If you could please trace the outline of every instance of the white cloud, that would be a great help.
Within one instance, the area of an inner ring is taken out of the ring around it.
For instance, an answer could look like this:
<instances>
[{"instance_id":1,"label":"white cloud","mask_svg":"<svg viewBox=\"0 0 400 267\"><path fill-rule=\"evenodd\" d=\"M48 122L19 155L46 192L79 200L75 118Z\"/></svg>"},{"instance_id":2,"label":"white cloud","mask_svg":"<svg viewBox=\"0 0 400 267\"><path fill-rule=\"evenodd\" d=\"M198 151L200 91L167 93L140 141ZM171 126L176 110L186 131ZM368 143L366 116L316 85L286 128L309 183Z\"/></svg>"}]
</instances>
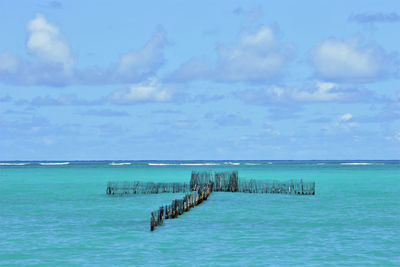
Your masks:
<instances>
[{"instance_id":1,"label":"white cloud","mask_svg":"<svg viewBox=\"0 0 400 267\"><path fill-rule=\"evenodd\" d=\"M313 102L327 102L341 99L343 97L343 93L335 92L337 85L333 83L329 83L317 81L315 84L314 88L311 90L299 90L297 89L292 92L292 94L291 98L296 101Z\"/></svg>"},{"instance_id":2,"label":"white cloud","mask_svg":"<svg viewBox=\"0 0 400 267\"><path fill-rule=\"evenodd\" d=\"M352 114L348 113L342 115L337 119L333 122L324 126L323 130L326 134L333 135L341 133L348 133L353 132L353 130L359 127L359 124L355 122L352 120L353 116ZM355 136L353 137L356 139L359 137Z\"/></svg>"},{"instance_id":3,"label":"white cloud","mask_svg":"<svg viewBox=\"0 0 400 267\"><path fill-rule=\"evenodd\" d=\"M71 55L70 49L64 38L61 33L58 27L50 23L46 20L45 16L41 14L37 14L35 18L28 23L27 28L29 35L27 42L27 46L28 52L35 56L45 64L61 64L66 72L67 71L71 70L74 64L74 61Z\"/></svg>"},{"instance_id":4,"label":"white cloud","mask_svg":"<svg viewBox=\"0 0 400 267\"><path fill-rule=\"evenodd\" d=\"M280 74L282 69L285 65L290 57L291 53L290 47L284 44L279 44L274 32L271 28L264 26L253 33L245 33L240 36L238 44L231 48L224 46L218 46L218 56L219 58L215 75L217 80L232 82L243 81L264 81L275 77Z\"/></svg>"},{"instance_id":5,"label":"white cloud","mask_svg":"<svg viewBox=\"0 0 400 267\"><path fill-rule=\"evenodd\" d=\"M340 119L342 121L348 121L353 118L352 114L348 113L347 113L343 115L342 115Z\"/></svg>"},{"instance_id":6,"label":"white cloud","mask_svg":"<svg viewBox=\"0 0 400 267\"><path fill-rule=\"evenodd\" d=\"M216 80L224 82L261 82L271 80L276 78L282 74L282 70L290 60L292 55L293 50L291 45L279 42L278 38L272 28L266 26L262 26L254 32L245 32L240 35L235 45L231 47L220 45L217 48L217 59L216 66L211 66L202 60L192 59L182 64L180 68L171 75L172 79L184 80L197 79L205 79Z\"/></svg>"},{"instance_id":7,"label":"white cloud","mask_svg":"<svg viewBox=\"0 0 400 267\"><path fill-rule=\"evenodd\" d=\"M239 45L244 48L248 47L251 48L255 48L259 50L260 51L265 51L270 50L275 48L277 44L277 42L275 34L271 28L264 26L260 27L255 33L245 33L241 34L239 41Z\"/></svg>"},{"instance_id":8,"label":"white cloud","mask_svg":"<svg viewBox=\"0 0 400 267\"><path fill-rule=\"evenodd\" d=\"M191 58L180 66L178 70L174 71L170 76L169 79L172 80L186 81L190 80L201 79L206 79L211 77L211 71L210 67L205 60L196 58Z\"/></svg>"},{"instance_id":9,"label":"white cloud","mask_svg":"<svg viewBox=\"0 0 400 267\"><path fill-rule=\"evenodd\" d=\"M46 17L41 14L37 14L34 18L27 23L27 30L28 36L26 44L26 48L31 58L26 60L18 56L13 55L8 52L0 52L0 82L28 85L39 85L62 86L74 84L102 84L125 83L139 82L155 75L164 62L163 49L166 43L165 32L161 29L155 32L150 40L141 48L137 50L132 50L121 56L117 63L107 68L92 67L87 69L77 69L71 50L62 33L59 27L47 21Z\"/></svg>"},{"instance_id":10,"label":"white cloud","mask_svg":"<svg viewBox=\"0 0 400 267\"><path fill-rule=\"evenodd\" d=\"M357 82L366 82L371 81L389 76L395 71L394 64L394 55L387 54L383 49L376 45L363 45L358 38L346 39L348 40L332 39L324 40L317 44L311 51L312 61L317 75L325 80L332 81Z\"/></svg>"},{"instance_id":11,"label":"white cloud","mask_svg":"<svg viewBox=\"0 0 400 267\"><path fill-rule=\"evenodd\" d=\"M160 28L145 45L141 49L137 50L133 50L123 55L122 55L116 68L115 73L118 80L122 79L128 81L134 81L149 75L151 75L161 66L164 61L163 53L163 49L166 43L165 32Z\"/></svg>"},{"instance_id":12,"label":"white cloud","mask_svg":"<svg viewBox=\"0 0 400 267\"><path fill-rule=\"evenodd\" d=\"M361 100L363 92L357 89L341 86L335 83L316 81L310 86L304 86L300 88L294 87L289 87L271 86L257 90L246 90L238 93L239 97L244 101L253 104L267 104L290 103L324 102L342 101L344 102Z\"/></svg>"},{"instance_id":13,"label":"white cloud","mask_svg":"<svg viewBox=\"0 0 400 267\"><path fill-rule=\"evenodd\" d=\"M399 141L400 143L400 131L397 132L392 135L386 136L384 138L389 141Z\"/></svg>"},{"instance_id":14,"label":"white cloud","mask_svg":"<svg viewBox=\"0 0 400 267\"><path fill-rule=\"evenodd\" d=\"M6 52L0 52L0 81L19 84L29 84L63 85L70 83L74 80L73 74L74 70L74 60L71 54L70 49L58 27L50 23L46 20L45 16L41 14L37 14L33 19L28 22L27 27L28 36L26 46L28 53L32 56L32 60L26 60Z\"/></svg>"},{"instance_id":15,"label":"white cloud","mask_svg":"<svg viewBox=\"0 0 400 267\"><path fill-rule=\"evenodd\" d=\"M15 73L18 67L18 59L16 58L8 52L3 52L1 53L0 54L0 74L3 73Z\"/></svg>"},{"instance_id":16,"label":"white cloud","mask_svg":"<svg viewBox=\"0 0 400 267\"><path fill-rule=\"evenodd\" d=\"M161 83L154 79L151 79L146 82L130 85L128 88L117 90L110 94L107 98L107 100L113 103L120 104L130 104L144 102L166 102L171 100L173 96L173 92L168 89L163 87Z\"/></svg>"}]
</instances>

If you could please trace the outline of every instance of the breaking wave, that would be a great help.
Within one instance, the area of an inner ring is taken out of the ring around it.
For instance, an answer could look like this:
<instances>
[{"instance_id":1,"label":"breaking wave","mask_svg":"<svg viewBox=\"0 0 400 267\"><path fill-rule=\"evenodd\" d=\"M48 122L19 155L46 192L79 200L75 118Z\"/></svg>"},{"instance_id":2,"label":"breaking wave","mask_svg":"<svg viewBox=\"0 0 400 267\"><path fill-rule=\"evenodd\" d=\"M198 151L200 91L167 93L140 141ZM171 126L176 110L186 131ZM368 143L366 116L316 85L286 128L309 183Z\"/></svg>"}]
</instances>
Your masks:
<instances>
[{"instance_id":1,"label":"breaking wave","mask_svg":"<svg viewBox=\"0 0 400 267\"><path fill-rule=\"evenodd\" d=\"M181 163L178 165L185 166L208 166L217 165L221 165L218 163Z\"/></svg>"},{"instance_id":2,"label":"breaking wave","mask_svg":"<svg viewBox=\"0 0 400 267\"><path fill-rule=\"evenodd\" d=\"M148 163L149 166L211 166L220 165L222 164L216 163Z\"/></svg>"},{"instance_id":3,"label":"breaking wave","mask_svg":"<svg viewBox=\"0 0 400 267\"><path fill-rule=\"evenodd\" d=\"M69 162L47 162L43 163L38 163L41 165L55 166L62 165L68 165L71 163Z\"/></svg>"},{"instance_id":4,"label":"breaking wave","mask_svg":"<svg viewBox=\"0 0 400 267\"><path fill-rule=\"evenodd\" d=\"M109 163L109 165L114 166L131 165L131 163L129 162L124 162L120 163L112 162L113 163Z\"/></svg>"},{"instance_id":5,"label":"breaking wave","mask_svg":"<svg viewBox=\"0 0 400 267\"><path fill-rule=\"evenodd\" d=\"M148 163L149 166L166 166L177 165L179 164L175 164L163 163Z\"/></svg>"},{"instance_id":6,"label":"breaking wave","mask_svg":"<svg viewBox=\"0 0 400 267\"><path fill-rule=\"evenodd\" d=\"M0 166L22 166L27 165L30 163L0 163Z\"/></svg>"},{"instance_id":7,"label":"breaking wave","mask_svg":"<svg viewBox=\"0 0 400 267\"><path fill-rule=\"evenodd\" d=\"M352 163L339 163L342 165L372 165L372 163L362 162L356 162Z\"/></svg>"}]
</instances>

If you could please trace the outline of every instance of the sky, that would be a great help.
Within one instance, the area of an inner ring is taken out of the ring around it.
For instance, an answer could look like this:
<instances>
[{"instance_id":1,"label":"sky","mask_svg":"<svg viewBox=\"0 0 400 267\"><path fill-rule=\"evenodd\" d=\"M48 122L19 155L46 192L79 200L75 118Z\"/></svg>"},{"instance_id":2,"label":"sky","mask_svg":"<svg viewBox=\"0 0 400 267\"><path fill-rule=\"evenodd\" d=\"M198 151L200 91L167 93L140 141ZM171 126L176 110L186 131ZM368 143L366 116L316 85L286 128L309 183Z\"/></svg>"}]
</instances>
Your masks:
<instances>
[{"instance_id":1,"label":"sky","mask_svg":"<svg viewBox=\"0 0 400 267\"><path fill-rule=\"evenodd\" d=\"M400 159L400 154L400 34L400 1L167 1L22 1L0 1L0 160L208 160L265 160Z\"/></svg>"}]
</instances>

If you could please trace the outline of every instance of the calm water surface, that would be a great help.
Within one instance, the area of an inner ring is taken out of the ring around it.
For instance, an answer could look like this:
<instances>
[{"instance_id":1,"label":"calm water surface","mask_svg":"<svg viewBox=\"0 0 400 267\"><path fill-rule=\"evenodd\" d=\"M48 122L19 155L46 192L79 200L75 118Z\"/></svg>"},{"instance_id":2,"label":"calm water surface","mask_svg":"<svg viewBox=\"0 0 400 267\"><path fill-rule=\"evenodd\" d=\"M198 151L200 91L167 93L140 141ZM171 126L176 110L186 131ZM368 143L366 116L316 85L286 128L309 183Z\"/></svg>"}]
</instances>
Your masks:
<instances>
[{"instance_id":1,"label":"calm water surface","mask_svg":"<svg viewBox=\"0 0 400 267\"><path fill-rule=\"evenodd\" d=\"M400 161L336 161L281 161L191 162L132 162L128 165L116 165L109 162L74 162L49 166L46 162L0 163L0 187L2 195L0 199L0 265L120 265L227 265L354 265L365 266L400 265ZM177 194L140 195L125 197L110 197L105 194L107 181L135 180L162 181L189 181L191 170L239 170L239 177L282 180L299 179L316 182L316 196L301 196L231 193L213 193L207 201L174 220L168 220L153 232L149 232L149 217L150 211L177 198Z\"/></svg>"}]
</instances>

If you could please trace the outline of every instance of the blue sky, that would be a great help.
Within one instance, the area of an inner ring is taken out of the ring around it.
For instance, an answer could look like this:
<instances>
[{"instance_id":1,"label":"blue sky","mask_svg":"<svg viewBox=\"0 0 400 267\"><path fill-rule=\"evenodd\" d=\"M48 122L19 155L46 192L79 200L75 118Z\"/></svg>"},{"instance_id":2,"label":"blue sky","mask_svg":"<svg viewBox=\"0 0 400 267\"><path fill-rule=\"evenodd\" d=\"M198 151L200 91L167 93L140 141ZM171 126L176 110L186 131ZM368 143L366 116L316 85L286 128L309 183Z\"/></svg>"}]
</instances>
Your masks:
<instances>
[{"instance_id":1,"label":"blue sky","mask_svg":"<svg viewBox=\"0 0 400 267\"><path fill-rule=\"evenodd\" d=\"M396 1L203 1L0 1L0 160L14 160L169 159L400 159L400 125L399 50L400 4Z\"/></svg>"}]
</instances>

